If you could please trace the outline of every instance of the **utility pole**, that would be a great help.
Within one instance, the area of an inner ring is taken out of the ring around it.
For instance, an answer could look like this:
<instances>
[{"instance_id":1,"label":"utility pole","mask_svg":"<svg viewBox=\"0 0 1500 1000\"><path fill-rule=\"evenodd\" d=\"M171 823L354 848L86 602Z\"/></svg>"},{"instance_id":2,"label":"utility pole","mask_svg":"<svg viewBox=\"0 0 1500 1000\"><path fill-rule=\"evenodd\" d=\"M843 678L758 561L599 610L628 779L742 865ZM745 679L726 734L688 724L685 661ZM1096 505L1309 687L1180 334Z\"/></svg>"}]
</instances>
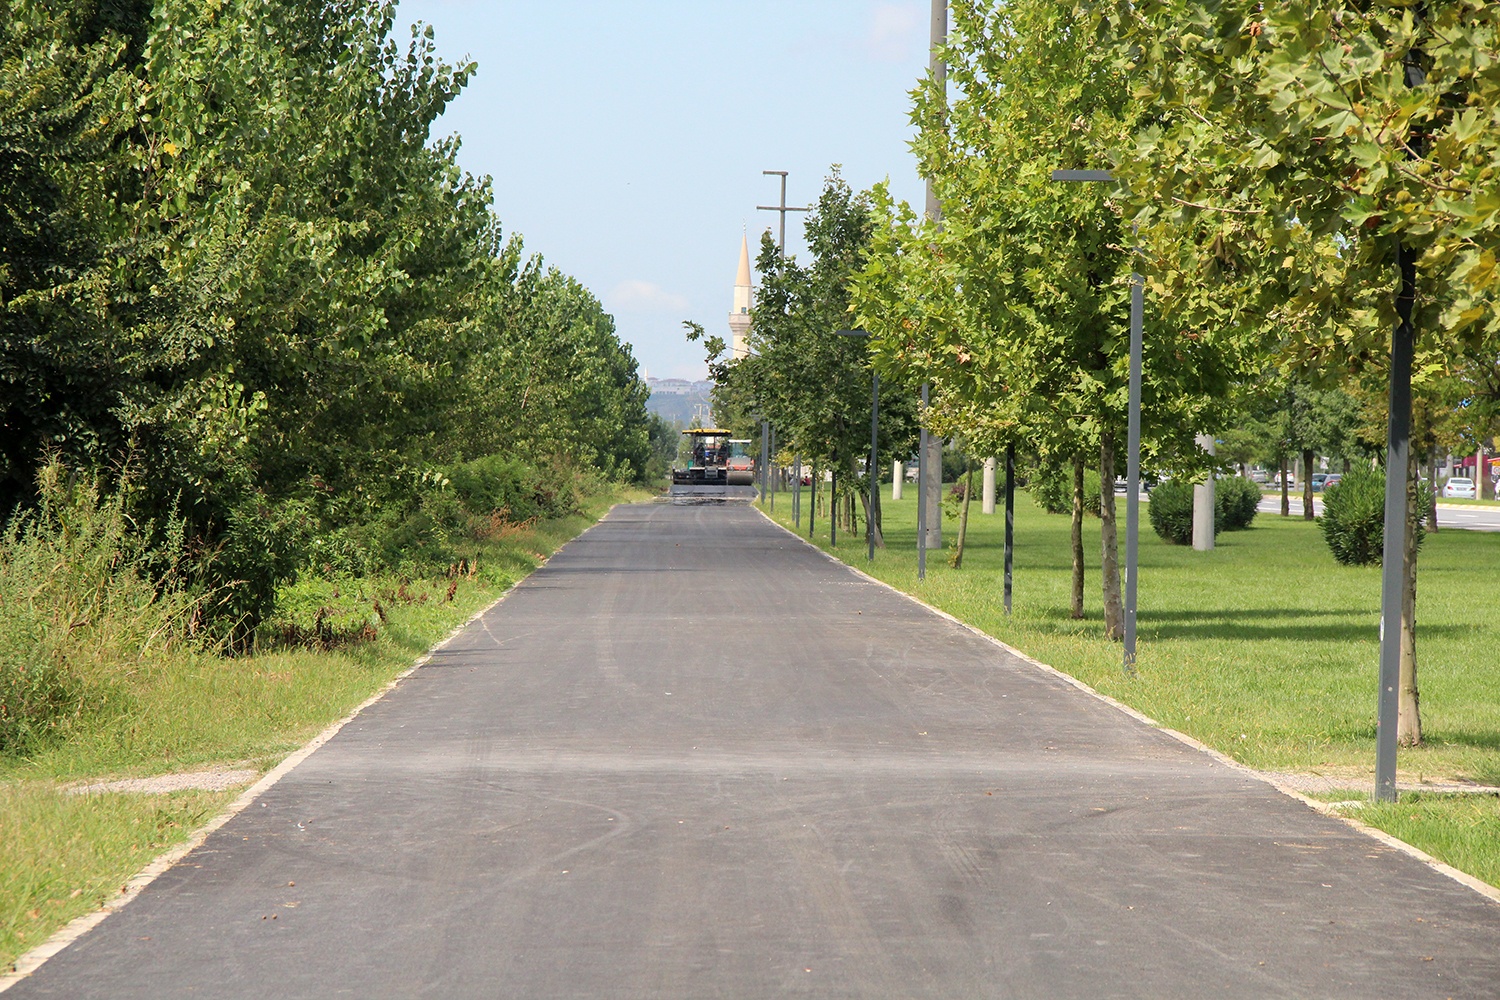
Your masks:
<instances>
[{"instance_id":1,"label":"utility pole","mask_svg":"<svg viewBox=\"0 0 1500 1000\"><path fill-rule=\"evenodd\" d=\"M778 211L780 220L778 247L781 256L785 259L785 225L787 212L803 212L810 211L810 207L794 207L786 205L786 185L787 171L764 170L762 175L775 175L780 177L781 185L780 204L776 206L756 206L757 210Z\"/></svg>"},{"instance_id":2,"label":"utility pole","mask_svg":"<svg viewBox=\"0 0 1500 1000\"><path fill-rule=\"evenodd\" d=\"M942 549L941 517L942 463L942 439L926 432L925 422L929 393L928 384L922 386L922 417L924 422L919 453L918 523L919 578L925 578L925 554L928 549ZM930 19L930 74L940 96L946 101L946 64L937 54L937 49L946 43L947 25L947 0L932 0ZM936 194L933 179L928 177L925 186L925 208L927 216L935 223L941 223L941 204Z\"/></svg>"}]
</instances>

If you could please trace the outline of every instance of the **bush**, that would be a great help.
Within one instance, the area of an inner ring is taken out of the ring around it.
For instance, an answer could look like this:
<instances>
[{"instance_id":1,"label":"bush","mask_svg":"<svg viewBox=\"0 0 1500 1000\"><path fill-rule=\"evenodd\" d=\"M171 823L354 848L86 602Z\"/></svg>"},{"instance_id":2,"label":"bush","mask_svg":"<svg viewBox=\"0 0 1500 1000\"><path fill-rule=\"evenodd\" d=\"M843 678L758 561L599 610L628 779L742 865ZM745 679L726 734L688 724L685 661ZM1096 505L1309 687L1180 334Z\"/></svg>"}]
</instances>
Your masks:
<instances>
[{"instance_id":1,"label":"bush","mask_svg":"<svg viewBox=\"0 0 1500 1000\"><path fill-rule=\"evenodd\" d=\"M1378 565L1382 562L1385 494L1385 475L1383 470L1355 467L1324 494L1323 514L1319 519L1319 526L1336 561L1344 565ZM1408 502L1416 529L1416 542L1419 548L1424 537L1423 522L1431 501L1431 492L1427 484L1408 483Z\"/></svg>"},{"instance_id":2,"label":"bush","mask_svg":"<svg viewBox=\"0 0 1500 1000\"><path fill-rule=\"evenodd\" d=\"M1250 527L1257 513L1262 494L1258 487L1248 479L1238 476L1216 481L1215 493L1216 519L1221 526L1218 530L1229 531L1244 530Z\"/></svg>"},{"instance_id":3,"label":"bush","mask_svg":"<svg viewBox=\"0 0 1500 1000\"><path fill-rule=\"evenodd\" d=\"M1034 502L1050 513L1071 515L1073 499L1072 465L1062 466L1042 466L1028 476L1028 489ZM1085 468L1083 510L1088 516L1100 517L1100 480L1098 470Z\"/></svg>"},{"instance_id":4,"label":"bush","mask_svg":"<svg viewBox=\"0 0 1500 1000\"><path fill-rule=\"evenodd\" d=\"M1151 525L1158 535L1169 544L1188 545L1192 544L1193 522L1193 484L1183 479L1172 479L1161 483L1151 492L1148 514ZM1219 530L1219 518L1216 510L1215 533Z\"/></svg>"}]
</instances>

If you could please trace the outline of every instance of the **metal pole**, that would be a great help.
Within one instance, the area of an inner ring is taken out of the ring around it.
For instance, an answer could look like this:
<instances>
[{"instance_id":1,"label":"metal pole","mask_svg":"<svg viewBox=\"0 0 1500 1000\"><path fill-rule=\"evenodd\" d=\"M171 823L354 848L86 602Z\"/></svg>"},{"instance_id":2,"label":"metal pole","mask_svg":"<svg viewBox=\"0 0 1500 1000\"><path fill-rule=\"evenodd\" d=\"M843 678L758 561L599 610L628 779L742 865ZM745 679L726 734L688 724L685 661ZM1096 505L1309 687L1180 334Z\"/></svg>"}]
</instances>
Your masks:
<instances>
[{"instance_id":1,"label":"metal pole","mask_svg":"<svg viewBox=\"0 0 1500 1000\"><path fill-rule=\"evenodd\" d=\"M836 449L831 470L830 514L830 548L836 547L836 533L838 513L837 481L838 475L838 465Z\"/></svg>"},{"instance_id":2,"label":"metal pole","mask_svg":"<svg viewBox=\"0 0 1500 1000\"><path fill-rule=\"evenodd\" d=\"M927 464L928 434L924 421L921 427L918 460L918 519L917 540L919 579L925 579L926 551L926 478L928 474ZM923 383L921 391L921 397L924 412L929 401L929 384Z\"/></svg>"},{"instance_id":3,"label":"metal pole","mask_svg":"<svg viewBox=\"0 0 1500 1000\"><path fill-rule=\"evenodd\" d=\"M877 453L878 431L878 397L879 389L878 372L872 368L872 403L871 446L869 466L869 486L870 494L869 509L867 513L868 561L873 562L875 547L875 527L874 516L878 502L878 476Z\"/></svg>"},{"instance_id":4,"label":"metal pole","mask_svg":"<svg viewBox=\"0 0 1500 1000\"><path fill-rule=\"evenodd\" d=\"M929 384L922 385L923 421L920 438L918 488L918 557L919 579L925 579L926 553L928 542L928 497L929 481L934 472L929 454L929 434L925 425L925 411L929 403ZM930 0L930 48L929 71L940 96L946 105L946 64L937 54L937 49L946 43L947 27L947 0ZM941 223L941 203L936 193L932 177L925 178L925 214L935 223ZM942 477L941 456L936 471L938 496L932 499L939 502ZM940 508L936 516L941 517Z\"/></svg>"},{"instance_id":5,"label":"metal pole","mask_svg":"<svg viewBox=\"0 0 1500 1000\"><path fill-rule=\"evenodd\" d=\"M771 476L772 471L771 466L768 461L767 471L770 500L769 507L774 514L775 492L775 479ZM770 459L774 461L775 449L775 433L774 428L771 428L770 433L771 442L769 448Z\"/></svg>"},{"instance_id":6,"label":"metal pole","mask_svg":"<svg viewBox=\"0 0 1500 1000\"><path fill-rule=\"evenodd\" d=\"M1411 401L1411 371L1415 335L1410 321L1415 293L1415 262L1409 250L1398 241L1396 255L1401 282L1396 303L1399 320L1392 333L1384 521L1375 794L1376 801L1396 801L1395 787L1399 709L1400 644L1401 605L1404 588L1404 552Z\"/></svg>"},{"instance_id":7,"label":"metal pole","mask_svg":"<svg viewBox=\"0 0 1500 1000\"><path fill-rule=\"evenodd\" d=\"M766 489L768 482L768 466L769 456L768 447L769 421L761 420L761 426L760 443L761 447L760 468L759 467L761 489L760 502L764 510L766 503Z\"/></svg>"},{"instance_id":8,"label":"metal pole","mask_svg":"<svg viewBox=\"0 0 1500 1000\"><path fill-rule=\"evenodd\" d=\"M762 175L775 175L781 178L781 191L780 204L776 206L756 206L757 210L779 211L780 226L778 247L780 256L784 259L785 229L786 213L790 211L810 212L810 207L791 207L786 205L786 185L787 171L764 170Z\"/></svg>"},{"instance_id":9,"label":"metal pole","mask_svg":"<svg viewBox=\"0 0 1500 1000\"><path fill-rule=\"evenodd\" d=\"M812 541L814 537L814 527L816 507L820 477L820 473L816 459L813 460L811 471L811 504L809 510L809 540Z\"/></svg>"},{"instance_id":10,"label":"metal pole","mask_svg":"<svg viewBox=\"0 0 1500 1000\"><path fill-rule=\"evenodd\" d=\"M1124 599L1124 646L1123 669L1128 676L1136 673L1136 643L1139 514L1139 475L1144 278L1139 272L1133 272L1131 279L1131 326L1128 419L1126 577ZM1101 484L1101 488L1113 489L1112 484Z\"/></svg>"},{"instance_id":11,"label":"metal pole","mask_svg":"<svg viewBox=\"0 0 1500 1000\"><path fill-rule=\"evenodd\" d=\"M1007 616L1011 613L1012 601L1013 537L1014 507L1014 443L1007 443L1005 457L1005 486L1004 490L1005 518L1004 589L1004 609Z\"/></svg>"},{"instance_id":12,"label":"metal pole","mask_svg":"<svg viewBox=\"0 0 1500 1000\"><path fill-rule=\"evenodd\" d=\"M794 455L794 475L793 498L794 529L800 529L800 516L801 472L801 461L799 455Z\"/></svg>"},{"instance_id":13,"label":"metal pole","mask_svg":"<svg viewBox=\"0 0 1500 1000\"><path fill-rule=\"evenodd\" d=\"M947 27L947 0L931 0L930 11L930 53L929 70L940 96L946 104L946 62L937 56L937 49L946 43ZM941 221L941 206L933 185L932 178L926 178L925 193L925 208L927 216L935 222Z\"/></svg>"}]
</instances>

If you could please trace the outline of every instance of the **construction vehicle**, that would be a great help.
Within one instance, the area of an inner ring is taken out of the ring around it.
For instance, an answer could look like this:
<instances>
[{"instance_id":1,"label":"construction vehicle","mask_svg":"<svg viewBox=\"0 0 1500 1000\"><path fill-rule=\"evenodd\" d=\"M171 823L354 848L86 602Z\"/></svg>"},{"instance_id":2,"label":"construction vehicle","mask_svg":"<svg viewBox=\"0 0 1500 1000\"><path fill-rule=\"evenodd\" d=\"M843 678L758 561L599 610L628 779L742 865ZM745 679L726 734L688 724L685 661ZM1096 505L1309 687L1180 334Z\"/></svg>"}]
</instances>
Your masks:
<instances>
[{"instance_id":1,"label":"construction vehicle","mask_svg":"<svg viewBox=\"0 0 1500 1000\"><path fill-rule=\"evenodd\" d=\"M750 500L757 494L753 486L755 473L753 459L747 464L749 442L745 440L730 441L730 430L718 428L693 428L682 432L688 443L686 468L673 467L670 493L673 498L733 499ZM743 454L735 456L736 445Z\"/></svg>"}]
</instances>

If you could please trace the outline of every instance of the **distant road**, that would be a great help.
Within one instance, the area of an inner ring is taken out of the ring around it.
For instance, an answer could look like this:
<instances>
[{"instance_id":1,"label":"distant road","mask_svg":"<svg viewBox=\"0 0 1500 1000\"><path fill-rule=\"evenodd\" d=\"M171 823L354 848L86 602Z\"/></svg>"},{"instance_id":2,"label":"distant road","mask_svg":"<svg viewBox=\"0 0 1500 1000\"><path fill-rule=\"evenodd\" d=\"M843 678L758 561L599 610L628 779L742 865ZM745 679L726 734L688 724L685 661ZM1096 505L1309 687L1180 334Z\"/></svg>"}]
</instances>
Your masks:
<instances>
[{"instance_id":1,"label":"distant road","mask_svg":"<svg viewBox=\"0 0 1500 1000\"><path fill-rule=\"evenodd\" d=\"M1487 507L1443 504L1440 500L1438 512L1438 529L1451 528L1492 532L1500 531L1500 507ZM1260 512L1279 514L1281 509L1280 495L1267 494L1258 507ZM1290 512L1292 517L1301 517L1303 512L1303 500L1300 492L1291 496ZM1322 497L1314 494L1314 514L1320 516L1322 512Z\"/></svg>"},{"instance_id":2,"label":"distant road","mask_svg":"<svg viewBox=\"0 0 1500 1000\"><path fill-rule=\"evenodd\" d=\"M1500 977L1500 903L1136 718L810 548L745 506L618 506L139 895L3 997L87 1000L322 1000L326 997L555 1000L842 1000L1276 998L1335 1000L1494 1000Z\"/></svg>"}]
</instances>

